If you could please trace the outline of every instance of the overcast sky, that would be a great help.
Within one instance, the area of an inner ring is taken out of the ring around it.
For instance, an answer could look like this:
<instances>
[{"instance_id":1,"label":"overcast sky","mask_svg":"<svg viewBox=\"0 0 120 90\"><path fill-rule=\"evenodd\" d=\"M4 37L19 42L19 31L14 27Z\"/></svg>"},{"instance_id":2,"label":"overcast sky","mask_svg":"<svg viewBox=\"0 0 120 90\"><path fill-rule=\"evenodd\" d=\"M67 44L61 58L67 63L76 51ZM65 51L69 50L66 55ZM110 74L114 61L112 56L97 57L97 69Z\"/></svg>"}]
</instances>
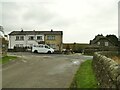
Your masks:
<instances>
[{"instance_id":1,"label":"overcast sky","mask_svg":"<svg viewBox=\"0 0 120 90\"><path fill-rule=\"evenodd\" d=\"M88 42L96 36L94 35L101 34L105 35L110 34L116 34L114 35L118 36L118 1L120 0L3 0L0 4L0 8L2 11L0 10L1 15L0 20L2 19L2 22L0 21L0 24L3 25L5 33L7 34L14 30L18 30L20 31L22 27L25 30L38 30L42 31L45 30L49 30L53 29L54 30L58 30L63 31L63 41L65 42L74 43L72 42L81 43L90 43Z\"/></svg>"}]
</instances>

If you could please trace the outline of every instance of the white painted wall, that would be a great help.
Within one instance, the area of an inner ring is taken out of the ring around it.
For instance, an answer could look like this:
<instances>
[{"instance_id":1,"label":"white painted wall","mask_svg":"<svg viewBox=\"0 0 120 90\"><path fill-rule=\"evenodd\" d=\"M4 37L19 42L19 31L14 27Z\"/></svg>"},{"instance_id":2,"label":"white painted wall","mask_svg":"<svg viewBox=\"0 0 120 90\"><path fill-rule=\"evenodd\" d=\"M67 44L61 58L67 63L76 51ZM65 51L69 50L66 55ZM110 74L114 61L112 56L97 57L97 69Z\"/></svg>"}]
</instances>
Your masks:
<instances>
[{"instance_id":1,"label":"white painted wall","mask_svg":"<svg viewBox=\"0 0 120 90\"><path fill-rule=\"evenodd\" d=\"M32 44L37 45L38 43L38 41L44 41L44 35L37 35L35 36L35 40L27 40L30 38L28 37L32 35L24 35L24 36L24 40L20 41L21 40L16 40L16 36L23 36L23 35L16 35L12 36L14 35L11 36L10 34L9 39L9 49L13 49L15 45L16 47L16 44L23 44L23 46L30 46ZM42 40L36 40L37 38L36 37L38 36L42 36Z\"/></svg>"}]
</instances>

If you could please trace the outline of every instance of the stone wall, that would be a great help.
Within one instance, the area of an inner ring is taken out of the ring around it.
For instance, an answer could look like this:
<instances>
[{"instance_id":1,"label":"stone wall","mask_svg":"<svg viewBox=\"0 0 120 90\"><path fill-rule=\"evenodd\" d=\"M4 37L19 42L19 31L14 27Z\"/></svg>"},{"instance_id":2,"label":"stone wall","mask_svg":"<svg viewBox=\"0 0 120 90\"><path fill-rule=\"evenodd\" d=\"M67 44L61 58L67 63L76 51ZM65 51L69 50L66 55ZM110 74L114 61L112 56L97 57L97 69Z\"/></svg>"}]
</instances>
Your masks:
<instances>
[{"instance_id":1,"label":"stone wall","mask_svg":"<svg viewBox=\"0 0 120 90\"><path fill-rule=\"evenodd\" d=\"M105 53L100 52L96 52L95 54L94 52L93 62L92 63L94 71L95 71L98 82L98 84L100 87L101 88L115 88L120 89L120 64L116 63L116 62L109 58L107 58L109 57L104 55L104 54L108 55L106 51Z\"/></svg>"},{"instance_id":2,"label":"stone wall","mask_svg":"<svg viewBox=\"0 0 120 90\"><path fill-rule=\"evenodd\" d=\"M112 46L107 47L101 46L90 46L86 48L85 47L84 53L88 55L93 55L95 51L96 52L104 52L102 51L113 52L118 51L118 47L114 46L110 47Z\"/></svg>"},{"instance_id":3,"label":"stone wall","mask_svg":"<svg viewBox=\"0 0 120 90\"><path fill-rule=\"evenodd\" d=\"M8 42L9 41L5 40L5 38L1 38L0 36L0 56L6 56L7 54L8 46Z\"/></svg>"}]
</instances>

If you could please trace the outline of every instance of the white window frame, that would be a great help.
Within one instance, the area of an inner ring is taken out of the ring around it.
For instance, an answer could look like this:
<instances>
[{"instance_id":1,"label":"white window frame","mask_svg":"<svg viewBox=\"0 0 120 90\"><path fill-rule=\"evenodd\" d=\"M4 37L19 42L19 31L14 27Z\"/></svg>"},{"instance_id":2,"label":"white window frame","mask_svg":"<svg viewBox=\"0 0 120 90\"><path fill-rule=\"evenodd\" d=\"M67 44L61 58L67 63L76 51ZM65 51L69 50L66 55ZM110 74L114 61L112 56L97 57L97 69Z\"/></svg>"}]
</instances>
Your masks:
<instances>
[{"instance_id":1,"label":"white window frame","mask_svg":"<svg viewBox=\"0 0 120 90\"><path fill-rule=\"evenodd\" d=\"M24 40L24 36L23 35L21 36L16 36L16 39L14 40L22 40L23 41Z\"/></svg>"},{"instance_id":2,"label":"white window frame","mask_svg":"<svg viewBox=\"0 0 120 90\"><path fill-rule=\"evenodd\" d=\"M28 40L34 40L35 39L34 35L30 35L29 37L28 35ZM33 39L30 38L33 37Z\"/></svg>"},{"instance_id":3,"label":"white window frame","mask_svg":"<svg viewBox=\"0 0 120 90\"><path fill-rule=\"evenodd\" d=\"M37 35L36 38L37 40L43 40L43 36L39 35ZM38 38L38 37L42 37L39 39Z\"/></svg>"},{"instance_id":4,"label":"white window frame","mask_svg":"<svg viewBox=\"0 0 120 90\"><path fill-rule=\"evenodd\" d=\"M98 45L100 45L100 42L97 42Z\"/></svg>"},{"instance_id":5,"label":"white window frame","mask_svg":"<svg viewBox=\"0 0 120 90\"><path fill-rule=\"evenodd\" d=\"M105 42L105 46L108 46L110 44L107 42Z\"/></svg>"}]
</instances>

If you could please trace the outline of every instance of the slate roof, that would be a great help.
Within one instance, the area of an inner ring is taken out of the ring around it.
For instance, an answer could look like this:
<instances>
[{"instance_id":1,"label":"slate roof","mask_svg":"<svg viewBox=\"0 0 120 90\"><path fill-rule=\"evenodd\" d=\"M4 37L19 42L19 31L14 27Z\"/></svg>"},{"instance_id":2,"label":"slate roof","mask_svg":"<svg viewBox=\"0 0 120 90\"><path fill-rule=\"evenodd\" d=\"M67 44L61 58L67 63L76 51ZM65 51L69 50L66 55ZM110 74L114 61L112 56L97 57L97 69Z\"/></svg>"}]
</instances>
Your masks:
<instances>
[{"instance_id":1,"label":"slate roof","mask_svg":"<svg viewBox=\"0 0 120 90\"><path fill-rule=\"evenodd\" d=\"M103 39L107 40L113 44L114 45L116 44L107 38L103 36L103 37L96 38L92 40L91 39L91 44L95 44L96 43L100 40L104 40Z\"/></svg>"},{"instance_id":2,"label":"slate roof","mask_svg":"<svg viewBox=\"0 0 120 90\"><path fill-rule=\"evenodd\" d=\"M50 34L55 35L63 35L63 31L11 31L13 32L9 33L9 35L43 35L41 34L48 35L52 35Z\"/></svg>"},{"instance_id":3,"label":"slate roof","mask_svg":"<svg viewBox=\"0 0 120 90\"><path fill-rule=\"evenodd\" d=\"M103 38L99 38L97 41L93 42L95 43L102 39L103 41L103 39L107 40L113 44L114 45L116 44L107 38L105 37L101 37Z\"/></svg>"}]
</instances>

